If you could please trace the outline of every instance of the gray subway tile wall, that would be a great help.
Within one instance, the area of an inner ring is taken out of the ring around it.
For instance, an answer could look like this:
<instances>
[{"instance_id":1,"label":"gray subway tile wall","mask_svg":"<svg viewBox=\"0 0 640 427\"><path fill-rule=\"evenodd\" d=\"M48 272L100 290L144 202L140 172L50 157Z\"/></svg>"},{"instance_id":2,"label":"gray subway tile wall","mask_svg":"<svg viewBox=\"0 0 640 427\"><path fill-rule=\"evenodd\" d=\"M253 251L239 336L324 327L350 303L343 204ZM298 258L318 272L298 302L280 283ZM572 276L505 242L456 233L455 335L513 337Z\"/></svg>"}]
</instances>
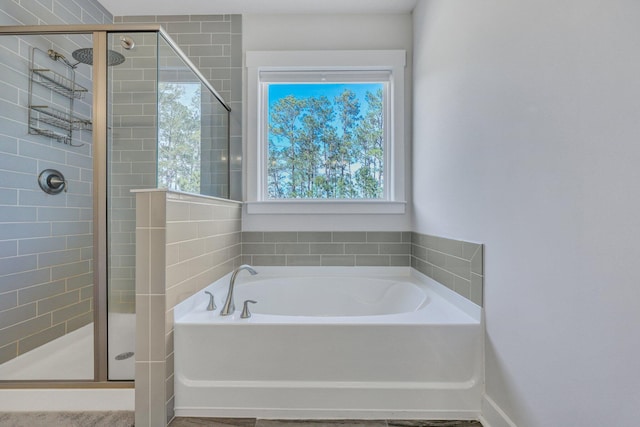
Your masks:
<instances>
[{"instance_id":1,"label":"gray subway tile wall","mask_svg":"<svg viewBox=\"0 0 640 427\"><path fill-rule=\"evenodd\" d=\"M91 183L92 179L91 132L74 132L74 144L83 143L83 147L72 147L43 136L28 134L26 121L29 78L29 47L53 48L70 58L72 50L90 45L91 40L87 35L70 36L23 37L21 43L16 36L0 36L0 73L3 77L0 89L0 175L4 188L0 189L0 364L93 321L92 238L91 234L92 204ZM53 0L46 2L3 2L0 25L24 25L107 24L112 22L113 16L95 0ZM53 196L41 191L37 183L39 172L47 168L59 169L68 181L68 192ZM92 99L90 91L85 98L74 102L74 111L85 117L91 117ZM78 67L75 80L83 86L91 88L91 72L89 67ZM64 101L54 96L46 102L60 103Z\"/></svg>"},{"instance_id":2,"label":"gray subway tile wall","mask_svg":"<svg viewBox=\"0 0 640 427\"><path fill-rule=\"evenodd\" d=\"M408 234L401 232L242 232L242 249L243 261L255 265L317 266L409 266L411 262L411 243Z\"/></svg>"},{"instance_id":3,"label":"gray subway tile wall","mask_svg":"<svg viewBox=\"0 0 640 427\"><path fill-rule=\"evenodd\" d=\"M412 237L412 251L411 266L422 273L430 277L478 305L483 306L484 271L483 266L484 246L480 244L417 233L413 232Z\"/></svg>"},{"instance_id":4,"label":"gray subway tile wall","mask_svg":"<svg viewBox=\"0 0 640 427\"><path fill-rule=\"evenodd\" d=\"M131 313L135 312L136 245L135 232L135 195L129 190L156 187L156 111L156 54L157 37L148 33L132 34L137 47L129 51L122 50L115 36L111 36L109 41L111 48L125 55L126 59L124 63L110 69L110 85L112 98L111 118L112 136L109 148L109 205L113 209L109 219L110 248L108 265L110 281L109 308L110 312L120 312Z\"/></svg>"}]
</instances>

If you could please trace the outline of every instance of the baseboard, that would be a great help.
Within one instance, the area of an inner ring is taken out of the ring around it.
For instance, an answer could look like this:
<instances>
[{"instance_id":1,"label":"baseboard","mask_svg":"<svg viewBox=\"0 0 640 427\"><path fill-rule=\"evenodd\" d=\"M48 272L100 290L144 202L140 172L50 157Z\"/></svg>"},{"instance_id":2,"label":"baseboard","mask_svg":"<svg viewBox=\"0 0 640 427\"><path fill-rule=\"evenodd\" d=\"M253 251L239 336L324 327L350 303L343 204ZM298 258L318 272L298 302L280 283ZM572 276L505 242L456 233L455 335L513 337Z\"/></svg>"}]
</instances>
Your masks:
<instances>
[{"instance_id":1,"label":"baseboard","mask_svg":"<svg viewBox=\"0 0 640 427\"><path fill-rule=\"evenodd\" d=\"M484 395L482 400L481 409L480 421L484 427L518 427L495 402L488 395Z\"/></svg>"}]
</instances>

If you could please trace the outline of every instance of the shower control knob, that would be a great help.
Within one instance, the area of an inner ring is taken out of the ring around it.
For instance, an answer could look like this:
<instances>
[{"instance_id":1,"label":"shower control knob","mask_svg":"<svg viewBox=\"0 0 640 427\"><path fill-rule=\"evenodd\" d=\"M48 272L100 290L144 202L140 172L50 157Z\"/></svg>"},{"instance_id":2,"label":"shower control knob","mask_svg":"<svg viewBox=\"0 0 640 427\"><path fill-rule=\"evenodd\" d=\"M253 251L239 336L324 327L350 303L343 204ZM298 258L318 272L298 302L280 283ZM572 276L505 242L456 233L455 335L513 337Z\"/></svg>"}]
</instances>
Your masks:
<instances>
[{"instance_id":1,"label":"shower control knob","mask_svg":"<svg viewBox=\"0 0 640 427\"><path fill-rule=\"evenodd\" d=\"M39 174L38 181L40 188L48 194L52 194L53 195L58 194L63 191L67 192L67 182L62 173L56 170L52 169L45 169Z\"/></svg>"},{"instance_id":2,"label":"shower control knob","mask_svg":"<svg viewBox=\"0 0 640 427\"><path fill-rule=\"evenodd\" d=\"M244 319L249 318L251 317L251 313L250 313L248 304L251 303L255 304L258 301L250 300L245 300L243 305L243 309L240 317Z\"/></svg>"}]
</instances>

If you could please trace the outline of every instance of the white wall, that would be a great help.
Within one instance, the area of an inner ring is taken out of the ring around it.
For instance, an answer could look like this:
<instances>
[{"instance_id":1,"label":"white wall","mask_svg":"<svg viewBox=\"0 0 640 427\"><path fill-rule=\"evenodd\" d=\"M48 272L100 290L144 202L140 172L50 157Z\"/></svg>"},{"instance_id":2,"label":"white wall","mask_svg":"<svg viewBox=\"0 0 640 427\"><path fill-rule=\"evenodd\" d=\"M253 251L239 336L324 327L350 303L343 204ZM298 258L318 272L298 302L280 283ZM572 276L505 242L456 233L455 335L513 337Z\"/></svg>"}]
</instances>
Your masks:
<instances>
[{"instance_id":1,"label":"white wall","mask_svg":"<svg viewBox=\"0 0 640 427\"><path fill-rule=\"evenodd\" d=\"M414 14L414 231L485 243L486 363L486 393L520 427L577 426L636 426L640 417L640 282L637 271L640 246L640 1L611 0L511 2L506 0L465 2L438 0L420 2Z\"/></svg>"},{"instance_id":2,"label":"white wall","mask_svg":"<svg viewBox=\"0 0 640 427\"><path fill-rule=\"evenodd\" d=\"M333 15L325 14L305 15L288 14L278 15L243 15L243 51L278 50L337 50L402 49L407 50L407 66L405 76L405 138L407 142L405 181L410 182L410 144L411 90L412 20L409 14ZM287 230L304 231L384 230L395 231L407 231L410 227L410 202L406 213L401 215L271 215L243 214L243 231L283 231ZM410 185L404 185L408 202L411 191ZM245 103L245 118L247 108L253 108ZM245 150L245 155L252 155Z\"/></svg>"}]
</instances>

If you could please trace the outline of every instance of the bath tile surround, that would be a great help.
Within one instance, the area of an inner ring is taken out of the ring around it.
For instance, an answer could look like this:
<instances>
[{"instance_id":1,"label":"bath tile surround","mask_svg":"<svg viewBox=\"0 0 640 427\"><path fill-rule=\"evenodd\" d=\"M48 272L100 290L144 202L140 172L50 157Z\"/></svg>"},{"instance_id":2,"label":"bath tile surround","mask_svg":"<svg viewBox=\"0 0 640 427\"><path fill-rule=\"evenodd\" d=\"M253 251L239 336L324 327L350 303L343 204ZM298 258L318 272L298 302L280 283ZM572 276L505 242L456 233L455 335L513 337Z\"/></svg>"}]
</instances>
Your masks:
<instances>
[{"instance_id":1,"label":"bath tile surround","mask_svg":"<svg viewBox=\"0 0 640 427\"><path fill-rule=\"evenodd\" d=\"M152 189L136 191L136 335L149 338L136 341L136 426L163 426L174 418L173 311L175 305L227 274L242 263L251 263L256 266L272 265L395 266L411 266L477 303L481 303L483 271L483 245L409 232L241 232L241 203L202 196Z\"/></svg>"},{"instance_id":2,"label":"bath tile surround","mask_svg":"<svg viewBox=\"0 0 640 427\"><path fill-rule=\"evenodd\" d=\"M483 261L484 249L482 244L463 241L422 234L413 232L412 237L412 255L411 266L417 270L449 288L478 305L483 306L484 265Z\"/></svg>"},{"instance_id":3,"label":"bath tile surround","mask_svg":"<svg viewBox=\"0 0 640 427\"><path fill-rule=\"evenodd\" d=\"M477 304L482 305L484 273L483 268L483 245L474 243L411 232L251 232L242 232L242 262L257 266L410 266Z\"/></svg>"}]
</instances>

